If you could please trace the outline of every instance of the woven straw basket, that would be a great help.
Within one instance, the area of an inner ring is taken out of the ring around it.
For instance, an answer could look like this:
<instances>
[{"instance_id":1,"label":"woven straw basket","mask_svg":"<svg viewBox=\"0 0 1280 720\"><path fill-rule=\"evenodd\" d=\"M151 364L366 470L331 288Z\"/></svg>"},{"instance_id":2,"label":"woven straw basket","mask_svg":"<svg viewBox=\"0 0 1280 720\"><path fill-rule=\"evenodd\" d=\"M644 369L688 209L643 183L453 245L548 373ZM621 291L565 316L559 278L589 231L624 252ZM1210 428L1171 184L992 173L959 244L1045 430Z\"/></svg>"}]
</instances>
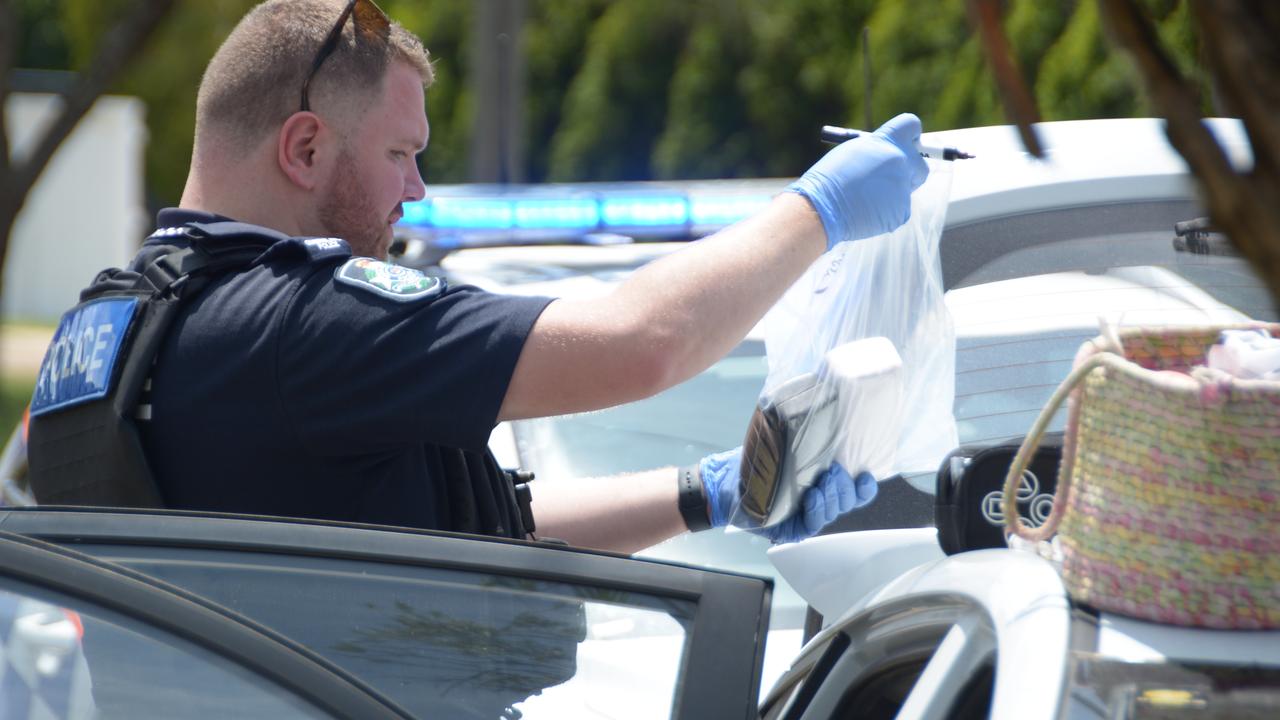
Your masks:
<instances>
[{"instance_id":1,"label":"woven straw basket","mask_svg":"<svg viewBox=\"0 0 1280 720\"><path fill-rule=\"evenodd\" d=\"M1087 342L1077 356L1075 368L1047 404L1012 463L1004 492L1008 531L1034 543L1058 534L1064 583L1073 598L1096 608L1163 623L1223 629L1280 628L1280 382L1235 379L1202 366L1221 329L1261 326L1280 337L1280 324L1187 328L1132 328ZM1060 473L1052 513L1042 527L1032 531L1021 524L1013 504L1016 487L1052 416L1067 395L1071 395Z\"/></svg>"}]
</instances>

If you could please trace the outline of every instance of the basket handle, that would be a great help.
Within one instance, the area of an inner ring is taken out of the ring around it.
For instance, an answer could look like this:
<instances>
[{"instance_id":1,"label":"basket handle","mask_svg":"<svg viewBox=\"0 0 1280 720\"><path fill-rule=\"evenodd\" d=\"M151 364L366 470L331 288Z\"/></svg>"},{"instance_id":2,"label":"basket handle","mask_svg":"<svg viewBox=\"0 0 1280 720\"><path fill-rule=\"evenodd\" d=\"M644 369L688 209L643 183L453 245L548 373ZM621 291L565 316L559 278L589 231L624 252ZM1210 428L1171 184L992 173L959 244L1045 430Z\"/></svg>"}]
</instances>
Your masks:
<instances>
[{"instance_id":1,"label":"basket handle","mask_svg":"<svg viewBox=\"0 0 1280 720\"><path fill-rule=\"evenodd\" d=\"M1092 355L1075 367L1047 402L1020 447L1011 464L1005 480L1002 503L1007 533L1011 533L1031 542L1046 540L1055 533L1065 511L1065 500L1068 495L1071 480L1069 471L1062 473L1058 480L1050 516L1040 528L1032 529L1023 525L1017 511L1016 494L1021 479L1029 464L1031 458L1038 449L1047 427L1062 403L1083 379L1093 370L1106 363L1113 353L1099 352ZM1069 470L1069 458L1064 454L1063 468ZM1064 453L1070 448L1064 447Z\"/></svg>"}]
</instances>

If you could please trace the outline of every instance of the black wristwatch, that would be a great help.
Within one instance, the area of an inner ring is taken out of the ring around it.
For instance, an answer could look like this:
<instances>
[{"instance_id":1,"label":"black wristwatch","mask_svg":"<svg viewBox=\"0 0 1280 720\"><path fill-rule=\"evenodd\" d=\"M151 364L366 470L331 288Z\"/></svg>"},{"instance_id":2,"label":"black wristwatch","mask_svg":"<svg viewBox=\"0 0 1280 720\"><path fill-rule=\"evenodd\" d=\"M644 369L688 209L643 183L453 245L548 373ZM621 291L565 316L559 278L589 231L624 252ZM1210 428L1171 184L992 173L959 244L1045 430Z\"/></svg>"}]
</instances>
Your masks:
<instances>
[{"instance_id":1,"label":"black wristwatch","mask_svg":"<svg viewBox=\"0 0 1280 720\"><path fill-rule=\"evenodd\" d=\"M678 469L677 473L678 491L678 506L685 523L690 532L695 532L712 528L707 509L707 501L700 476L700 470L698 464Z\"/></svg>"}]
</instances>

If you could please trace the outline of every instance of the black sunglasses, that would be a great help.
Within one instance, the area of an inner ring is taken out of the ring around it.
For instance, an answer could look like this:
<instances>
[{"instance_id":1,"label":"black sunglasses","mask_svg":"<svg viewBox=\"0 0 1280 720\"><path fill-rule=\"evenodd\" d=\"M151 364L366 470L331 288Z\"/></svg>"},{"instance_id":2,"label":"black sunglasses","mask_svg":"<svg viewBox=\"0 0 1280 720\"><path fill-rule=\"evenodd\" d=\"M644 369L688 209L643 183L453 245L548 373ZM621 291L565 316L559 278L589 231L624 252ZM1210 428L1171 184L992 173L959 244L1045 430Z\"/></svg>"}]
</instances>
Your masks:
<instances>
[{"instance_id":1,"label":"black sunglasses","mask_svg":"<svg viewBox=\"0 0 1280 720\"><path fill-rule=\"evenodd\" d=\"M357 34L362 32L368 36L381 38L386 37L390 28L390 18L371 0L350 0L319 49L313 61L312 66L301 88L300 112L310 112L309 95L309 86L316 73L330 55L335 51L348 18L355 14L354 22Z\"/></svg>"}]
</instances>

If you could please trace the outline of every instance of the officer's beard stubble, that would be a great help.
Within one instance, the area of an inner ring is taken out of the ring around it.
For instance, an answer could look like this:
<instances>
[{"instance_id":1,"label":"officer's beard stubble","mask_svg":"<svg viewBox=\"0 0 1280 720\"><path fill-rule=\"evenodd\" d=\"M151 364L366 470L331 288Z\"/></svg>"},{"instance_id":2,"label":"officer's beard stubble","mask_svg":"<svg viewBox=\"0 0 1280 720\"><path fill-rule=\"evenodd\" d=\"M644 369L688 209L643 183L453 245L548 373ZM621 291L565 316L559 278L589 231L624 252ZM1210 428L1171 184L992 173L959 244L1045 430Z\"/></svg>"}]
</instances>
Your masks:
<instances>
[{"instance_id":1,"label":"officer's beard stubble","mask_svg":"<svg viewBox=\"0 0 1280 720\"><path fill-rule=\"evenodd\" d=\"M351 247L354 255L385 259L391 240L391 231L388 223L389 213L380 212L373 204L371 199L362 189L355 172L349 171L340 171L335 173L321 200L319 212L319 220L329 235L346 240ZM347 148L342 148L336 161L339 168L357 168L354 156Z\"/></svg>"}]
</instances>

